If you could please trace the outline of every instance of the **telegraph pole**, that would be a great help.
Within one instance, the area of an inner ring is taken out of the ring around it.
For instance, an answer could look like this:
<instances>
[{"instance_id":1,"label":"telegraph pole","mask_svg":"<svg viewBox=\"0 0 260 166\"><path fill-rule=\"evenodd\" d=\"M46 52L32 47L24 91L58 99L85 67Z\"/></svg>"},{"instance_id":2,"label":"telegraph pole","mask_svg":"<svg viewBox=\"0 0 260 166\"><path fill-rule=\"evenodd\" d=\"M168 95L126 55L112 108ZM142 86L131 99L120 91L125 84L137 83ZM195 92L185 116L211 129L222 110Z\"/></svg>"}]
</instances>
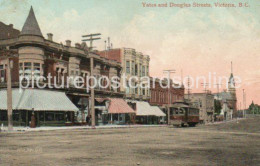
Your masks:
<instances>
[{"instance_id":1,"label":"telegraph pole","mask_svg":"<svg viewBox=\"0 0 260 166\"><path fill-rule=\"evenodd\" d=\"M99 37L95 38L92 37L96 36L100 36L101 34L102 33L98 33L94 34L90 34L81 36L84 38L87 38L82 40L83 41L90 41L90 48L89 46L90 50L91 51L94 47L93 46L93 42L94 40L98 40L102 38Z\"/></svg>"},{"instance_id":2,"label":"telegraph pole","mask_svg":"<svg viewBox=\"0 0 260 166\"><path fill-rule=\"evenodd\" d=\"M94 72L93 74L94 70L93 72L94 68L94 58L92 57L90 58L91 72L91 78L92 76L91 83L91 124L92 128L95 128L95 101L94 86L93 88L94 82L93 78Z\"/></svg>"},{"instance_id":3,"label":"telegraph pole","mask_svg":"<svg viewBox=\"0 0 260 166\"><path fill-rule=\"evenodd\" d=\"M162 72L168 73L168 107L167 111L168 119L168 125L170 125L170 107L172 99L171 98L170 88L171 89L170 83L171 85L171 81L170 77L171 73L175 73L175 70L165 70Z\"/></svg>"},{"instance_id":4,"label":"telegraph pole","mask_svg":"<svg viewBox=\"0 0 260 166\"><path fill-rule=\"evenodd\" d=\"M213 84L217 86L217 95L219 101L219 86L223 84L219 83L220 84Z\"/></svg>"},{"instance_id":5,"label":"telegraph pole","mask_svg":"<svg viewBox=\"0 0 260 166\"><path fill-rule=\"evenodd\" d=\"M7 59L7 102L8 118L8 131L12 131L13 129L13 120L12 116L13 112L12 107L12 89L11 85L12 87L11 82L11 71L10 60L8 56Z\"/></svg>"},{"instance_id":6,"label":"telegraph pole","mask_svg":"<svg viewBox=\"0 0 260 166\"><path fill-rule=\"evenodd\" d=\"M91 125L94 130L95 126L95 95L94 88L95 90L94 83L94 79L93 81L94 73L94 58L92 57L90 57L90 76L92 77L91 82ZM95 36L99 36L102 34L100 33L95 33L97 34L93 34L83 35L82 37L87 39L83 39L82 41L90 41L90 51L92 51L93 47L93 42L94 40L98 40L102 38L98 37L96 38L92 38Z\"/></svg>"},{"instance_id":7,"label":"telegraph pole","mask_svg":"<svg viewBox=\"0 0 260 166\"><path fill-rule=\"evenodd\" d=\"M11 56L11 54L15 54L11 51L10 50L8 46L3 51L3 57L6 61L7 62L6 67L6 71L7 87L7 109L8 125L8 131L12 131L13 129L13 120L12 116L13 112L12 107L12 90L11 75L12 61L10 59L11 57L15 57L15 55Z\"/></svg>"},{"instance_id":8,"label":"telegraph pole","mask_svg":"<svg viewBox=\"0 0 260 166\"><path fill-rule=\"evenodd\" d=\"M188 76L188 85L187 89L188 99L188 103L190 100L190 94L191 90L190 85L190 76Z\"/></svg>"},{"instance_id":9,"label":"telegraph pole","mask_svg":"<svg viewBox=\"0 0 260 166\"><path fill-rule=\"evenodd\" d=\"M208 97L208 93L207 86L211 85L208 83L202 83L200 84L204 87L205 97L205 110L207 114L207 106ZM208 116L209 115L207 115L207 116Z\"/></svg>"}]
</instances>

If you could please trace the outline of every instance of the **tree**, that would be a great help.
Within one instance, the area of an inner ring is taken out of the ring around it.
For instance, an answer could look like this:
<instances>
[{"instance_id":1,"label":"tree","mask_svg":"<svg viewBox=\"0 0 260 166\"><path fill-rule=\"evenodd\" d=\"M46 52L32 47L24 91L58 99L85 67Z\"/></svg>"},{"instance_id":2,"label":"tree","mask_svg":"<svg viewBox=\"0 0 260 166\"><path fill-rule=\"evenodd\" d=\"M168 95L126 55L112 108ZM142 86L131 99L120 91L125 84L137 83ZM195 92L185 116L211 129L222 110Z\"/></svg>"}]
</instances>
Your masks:
<instances>
[{"instance_id":1,"label":"tree","mask_svg":"<svg viewBox=\"0 0 260 166\"><path fill-rule=\"evenodd\" d=\"M214 107L215 113L219 115L221 112L222 106L220 101L215 99L214 100Z\"/></svg>"}]
</instances>

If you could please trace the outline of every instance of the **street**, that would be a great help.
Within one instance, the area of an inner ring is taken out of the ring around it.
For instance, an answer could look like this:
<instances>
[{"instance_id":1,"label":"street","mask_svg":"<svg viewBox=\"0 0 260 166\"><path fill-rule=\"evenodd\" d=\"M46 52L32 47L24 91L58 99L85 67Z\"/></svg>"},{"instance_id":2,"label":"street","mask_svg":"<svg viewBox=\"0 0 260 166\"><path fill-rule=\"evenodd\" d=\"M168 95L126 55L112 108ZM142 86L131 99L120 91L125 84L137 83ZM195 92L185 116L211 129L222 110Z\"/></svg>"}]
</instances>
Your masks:
<instances>
[{"instance_id":1,"label":"street","mask_svg":"<svg viewBox=\"0 0 260 166\"><path fill-rule=\"evenodd\" d=\"M260 161L260 117L256 118L243 120L219 124L209 125L202 125L190 128L156 127L127 128L113 129L85 129L29 132L11 133L0 133L0 165L62 165L120 165L118 166L127 165L188 165L234 165L238 166L247 165L257 165Z\"/></svg>"}]
</instances>

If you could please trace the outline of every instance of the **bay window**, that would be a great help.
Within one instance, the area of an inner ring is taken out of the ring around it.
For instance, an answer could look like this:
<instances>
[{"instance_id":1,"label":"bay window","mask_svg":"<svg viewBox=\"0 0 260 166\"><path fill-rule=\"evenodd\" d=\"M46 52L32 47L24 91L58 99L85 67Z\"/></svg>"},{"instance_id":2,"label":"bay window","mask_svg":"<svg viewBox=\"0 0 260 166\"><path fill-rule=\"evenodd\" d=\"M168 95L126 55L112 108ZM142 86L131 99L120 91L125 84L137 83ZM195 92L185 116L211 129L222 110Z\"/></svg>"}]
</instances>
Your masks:
<instances>
[{"instance_id":1,"label":"bay window","mask_svg":"<svg viewBox=\"0 0 260 166\"><path fill-rule=\"evenodd\" d=\"M19 76L21 77L23 76L30 79L34 78L35 79L39 78L42 74L43 73L42 70L41 65L40 63L26 62L22 62L20 63L19 64Z\"/></svg>"}]
</instances>

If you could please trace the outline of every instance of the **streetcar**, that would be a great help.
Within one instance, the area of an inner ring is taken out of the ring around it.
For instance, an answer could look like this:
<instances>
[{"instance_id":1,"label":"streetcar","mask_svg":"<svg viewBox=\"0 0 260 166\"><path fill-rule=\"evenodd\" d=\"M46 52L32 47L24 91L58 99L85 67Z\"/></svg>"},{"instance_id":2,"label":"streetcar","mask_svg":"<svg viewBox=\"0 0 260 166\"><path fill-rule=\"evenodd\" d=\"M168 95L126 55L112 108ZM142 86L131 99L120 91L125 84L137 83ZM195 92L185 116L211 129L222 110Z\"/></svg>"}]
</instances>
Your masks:
<instances>
[{"instance_id":1,"label":"streetcar","mask_svg":"<svg viewBox=\"0 0 260 166\"><path fill-rule=\"evenodd\" d=\"M195 126L199 123L199 109L191 106L188 103L182 102L178 103L176 103L171 105L170 108L170 125L181 127L186 126L194 127Z\"/></svg>"}]
</instances>

